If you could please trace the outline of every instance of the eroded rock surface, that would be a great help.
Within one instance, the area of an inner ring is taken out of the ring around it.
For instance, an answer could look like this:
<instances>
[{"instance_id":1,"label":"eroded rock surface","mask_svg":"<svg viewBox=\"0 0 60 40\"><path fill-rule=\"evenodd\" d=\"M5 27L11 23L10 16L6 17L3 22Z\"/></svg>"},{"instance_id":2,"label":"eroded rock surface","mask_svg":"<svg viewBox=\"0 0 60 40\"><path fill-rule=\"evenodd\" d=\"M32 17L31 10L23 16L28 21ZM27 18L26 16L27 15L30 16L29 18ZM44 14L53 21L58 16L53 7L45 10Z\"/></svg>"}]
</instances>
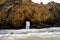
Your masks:
<instances>
[{"instance_id":1,"label":"eroded rock surface","mask_svg":"<svg viewBox=\"0 0 60 40\"><path fill-rule=\"evenodd\" d=\"M59 22L60 18L60 4L59 3L51 2L47 4L41 4L43 3L39 4L35 3L30 0L1 0L0 3L0 28L25 28L24 25L25 24L24 21L30 21L31 23L31 28L41 28L55 26L60 26L60 20Z\"/></svg>"}]
</instances>

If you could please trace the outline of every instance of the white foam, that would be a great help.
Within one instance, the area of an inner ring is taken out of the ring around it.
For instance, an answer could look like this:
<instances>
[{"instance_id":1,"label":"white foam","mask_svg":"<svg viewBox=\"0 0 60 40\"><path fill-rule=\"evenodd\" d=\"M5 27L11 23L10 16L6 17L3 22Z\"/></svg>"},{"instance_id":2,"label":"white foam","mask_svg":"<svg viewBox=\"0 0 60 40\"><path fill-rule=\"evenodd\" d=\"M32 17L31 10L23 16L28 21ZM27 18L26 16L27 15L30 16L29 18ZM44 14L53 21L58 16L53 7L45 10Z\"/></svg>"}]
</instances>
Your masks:
<instances>
[{"instance_id":1,"label":"white foam","mask_svg":"<svg viewBox=\"0 0 60 40\"><path fill-rule=\"evenodd\" d=\"M60 36L60 28L56 27L52 27L54 28L49 28L37 29L26 29L14 30L0 30L0 40L9 40L7 39L11 40L15 40L20 38L21 39L25 39L29 37L36 37L49 38L59 38Z\"/></svg>"}]
</instances>

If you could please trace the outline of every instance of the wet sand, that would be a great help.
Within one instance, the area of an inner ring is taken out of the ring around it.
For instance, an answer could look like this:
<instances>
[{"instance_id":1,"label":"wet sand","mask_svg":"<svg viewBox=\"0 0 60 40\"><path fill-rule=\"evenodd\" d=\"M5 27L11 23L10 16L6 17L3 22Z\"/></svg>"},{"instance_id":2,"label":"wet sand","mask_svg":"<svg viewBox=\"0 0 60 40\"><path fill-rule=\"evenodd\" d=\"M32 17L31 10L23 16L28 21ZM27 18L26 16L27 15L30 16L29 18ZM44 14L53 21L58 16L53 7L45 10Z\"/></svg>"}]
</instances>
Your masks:
<instances>
[{"instance_id":1,"label":"wet sand","mask_svg":"<svg viewBox=\"0 0 60 40\"><path fill-rule=\"evenodd\" d=\"M22 39L15 39L18 40L60 40L60 38L52 38L54 37L49 38L37 37L28 37L30 38Z\"/></svg>"}]
</instances>

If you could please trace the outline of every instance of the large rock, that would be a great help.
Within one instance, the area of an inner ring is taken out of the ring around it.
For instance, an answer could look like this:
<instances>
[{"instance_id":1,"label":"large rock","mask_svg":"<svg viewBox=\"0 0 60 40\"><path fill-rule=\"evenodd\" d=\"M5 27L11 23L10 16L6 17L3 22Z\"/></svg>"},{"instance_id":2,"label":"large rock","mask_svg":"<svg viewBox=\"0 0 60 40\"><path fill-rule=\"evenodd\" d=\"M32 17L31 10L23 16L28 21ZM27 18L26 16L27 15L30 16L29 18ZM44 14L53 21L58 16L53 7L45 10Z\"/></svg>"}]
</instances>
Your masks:
<instances>
[{"instance_id":1,"label":"large rock","mask_svg":"<svg viewBox=\"0 0 60 40\"><path fill-rule=\"evenodd\" d=\"M55 25L60 26L60 23L56 22L60 20L60 13L59 15L60 11L60 8L59 10L60 6L58 6L58 4L54 2L53 2L46 4L40 4L34 3L30 0L8 0L2 1L4 0L0 1L1 2L0 5L0 28L24 28L23 25L26 26L24 24L26 23L23 21L30 21L31 23L31 28L42 28L51 26L55 26ZM6 27L4 27L5 25ZM59 25L57 25L57 24L58 24ZM8 25L9 26L7 26L7 25Z\"/></svg>"}]
</instances>

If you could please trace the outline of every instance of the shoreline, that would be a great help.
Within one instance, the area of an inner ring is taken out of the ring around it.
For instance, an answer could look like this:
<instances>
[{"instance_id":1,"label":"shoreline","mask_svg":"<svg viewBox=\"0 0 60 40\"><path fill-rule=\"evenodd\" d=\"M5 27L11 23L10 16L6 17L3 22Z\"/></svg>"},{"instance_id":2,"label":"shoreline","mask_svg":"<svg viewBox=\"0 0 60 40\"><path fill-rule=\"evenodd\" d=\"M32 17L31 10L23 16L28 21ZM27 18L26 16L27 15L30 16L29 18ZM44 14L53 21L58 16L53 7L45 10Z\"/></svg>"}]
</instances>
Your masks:
<instances>
[{"instance_id":1,"label":"shoreline","mask_svg":"<svg viewBox=\"0 0 60 40\"><path fill-rule=\"evenodd\" d=\"M25 29L13 30L0 30L0 40L60 40L60 28L55 27L53 28L49 28L37 29Z\"/></svg>"}]
</instances>

